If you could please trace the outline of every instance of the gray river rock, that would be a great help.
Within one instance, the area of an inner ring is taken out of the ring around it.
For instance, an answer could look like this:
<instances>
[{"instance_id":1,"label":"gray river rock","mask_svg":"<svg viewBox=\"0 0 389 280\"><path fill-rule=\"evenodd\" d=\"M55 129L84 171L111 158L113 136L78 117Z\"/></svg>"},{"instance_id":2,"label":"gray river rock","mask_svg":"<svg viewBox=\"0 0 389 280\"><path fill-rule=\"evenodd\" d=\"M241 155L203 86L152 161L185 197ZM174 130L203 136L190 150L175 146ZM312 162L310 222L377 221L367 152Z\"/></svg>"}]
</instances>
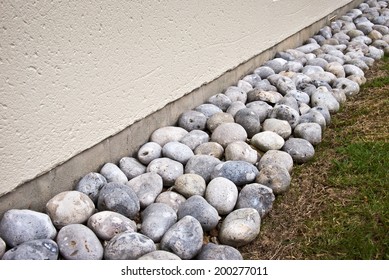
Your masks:
<instances>
[{"instance_id":1,"label":"gray river rock","mask_svg":"<svg viewBox=\"0 0 389 280\"><path fill-rule=\"evenodd\" d=\"M206 188L205 197L206 201L215 208L220 215L226 215L230 213L234 209L238 196L238 190L236 186L233 182L226 178L221 177L217 177L210 181Z\"/></svg>"},{"instance_id":2,"label":"gray river rock","mask_svg":"<svg viewBox=\"0 0 389 280\"><path fill-rule=\"evenodd\" d=\"M298 138L291 138L286 141L284 146L283 146L282 150L290 154L294 161L294 162L299 163L304 163L310 160L314 157L315 152L314 148L310 142L304 139Z\"/></svg>"},{"instance_id":3,"label":"gray river rock","mask_svg":"<svg viewBox=\"0 0 389 280\"><path fill-rule=\"evenodd\" d=\"M119 164L120 169L121 169L126 176L128 180L130 180L146 172L146 166L145 166L135 158L131 157L124 157L120 159Z\"/></svg>"},{"instance_id":4,"label":"gray river rock","mask_svg":"<svg viewBox=\"0 0 389 280\"><path fill-rule=\"evenodd\" d=\"M218 158L208 155L194 155L188 162L185 167L185 173L190 173L197 174L203 177L206 182L209 182L211 179L211 175L216 165L220 164L221 162Z\"/></svg>"},{"instance_id":5,"label":"gray river rock","mask_svg":"<svg viewBox=\"0 0 389 280\"><path fill-rule=\"evenodd\" d=\"M162 153L162 148L158 143L154 142L147 142L141 146L137 153L137 156L140 162L147 166L152 160L156 159L161 157Z\"/></svg>"},{"instance_id":6,"label":"gray river rock","mask_svg":"<svg viewBox=\"0 0 389 280\"><path fill-rule=\"evenodd\" d=\"M197 130L204 130L206 125L207 117L202 113L198 111L193 110L189 110L181 114L178 120L178 126L183 128L188 131Z\"/></svg>"},{"instance_id":7,"label":"gray river rock","mask_svg":"<svg viewBox=\"0 0 389 280\"><path fill-rule=\"evenodd\" d=\"M243 258L240 252L235 248L231 246L225 245L219 245L211 243L210 243L203 245L201 250L199 254L197 255L196 259L199 260L243 260Z\"/></svg>"},{"instance_id":8,"label":"gray river rock","mask_svg":"<svg viewBox=\"0 0 389 280\"><path fill-rule=\"evenodd\" d=\"M59 249L57 243L50 239L39 239L37 240L33 240L25 242L7 251L2 258L2 260L57 260L59 255ZM1 259L1 253L0 256Z\"/></svg>"},{"instance_id":9,"label":"gray river rock","mask_svg":"<svg viewBox=\"0 0 389 280\"><path fill-rule=\"evenodd\" d=\"M95 172L90 172L80 179L75 188L75 190L83 193L89 196L90 200L91 199L96 205L100 189L107 183L107 182L106 178L100 174Z\"/></svg>"},{"instance_id":10,"label":"gray river rock","mask_svg":"<svg viewBox=\"0 0 389 280\"><path fill-rule=\"evenodd\" d=\"M142 209L145 208L154 202L157 196L162 192L163 186L163 180L161 176L156 173L150 172L139 175L132 179L126 184L134 191L137 196L139 200L140 206Z\"/></svg>"},{"instance_id":11,"label":"gray river rock","mask_svg":"<svg viewBox=\"0 0 389 280\"><path fill-rule=\"evenodd\" d=\"M114 182L124 184L128 181L128 178L127 177L123 172L116 164L112 163L107 163L101 168L100 173L100 174L104 176L107 180L107 182Z\"/></svg>"},{"instance_id":12,"label":"gray river rock","mask_svg":"<svg viewBox=\"0 0 389 280\"><path fill-rule=\"evenodd\" d=\"M179 142L169 142L163 146L162 152L162 156L166 157L179 162L185 165L187 162L194 154L191 148L186 145Z\"/></svg>"},{"instance_id":13,"label":"gray river rock","mask_svg":"<svg viewBox=\"0 0 389 280\"><path fill-rule=\"evenodd\" d=\"M248 208L252 208L258 211L261 218L265 217L271 210L273 203L275 199L275 196L272 189L264 185L257 183L251 183L253 184L248 184L240 191L238 199L236 205L236 209Z\"/></svg>"},{"instance_id":14,"label":"gray river rock","mask_svg":"<svg viewBox=\"0 0 389 280\"><path fill-rule=\"evenodd\" d=\"M206 183L203 177L197 174L183 174L176 179L173 189L185 197L188 198L194 195L197 195L204 196L204 195L206 188Z\"/></svg>"},{"instance_id":15,"label":"gray river rock","mask_svg":"<svg viewBox=\"0 0 389 280\"><path fill-rule=\"evenodd\" d=\"M258 169L253 165L245 161L228 161L219 164L215 166L214 170L212 172L211 179L218 177L223 177L228 179L238 186L244 185L253 182L258 173Z\"/></svg>"},{"instance_id":16,"label":"gray river rock","mask_svg":"<svg viewBox=\"0 0 389 280\"><path fill-rule=\"evenodd\" d=\"M152 172L156 173L162 177L163 181L163 186L172 186L177 178L184 173L184 169L183 164L177 161L173 160L169 158L163 157L164 158L159 158L154 160L149 164L147 168L147 172Z\"/></svg>"}]
</instances>

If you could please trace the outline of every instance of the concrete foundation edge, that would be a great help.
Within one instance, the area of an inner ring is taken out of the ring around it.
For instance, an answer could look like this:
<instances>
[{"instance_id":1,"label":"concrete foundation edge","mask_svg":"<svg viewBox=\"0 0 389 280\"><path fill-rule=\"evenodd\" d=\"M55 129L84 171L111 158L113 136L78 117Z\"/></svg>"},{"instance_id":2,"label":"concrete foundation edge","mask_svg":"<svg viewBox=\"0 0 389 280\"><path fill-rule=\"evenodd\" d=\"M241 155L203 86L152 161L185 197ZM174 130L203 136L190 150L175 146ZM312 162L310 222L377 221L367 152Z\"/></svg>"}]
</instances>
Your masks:
<instances>
[{"instance_id":1,"label":"concrete foundation edge","mask_svg":"<svg viewBox=\"0 0 389 280\"><path fill-rule=\"evenodd\" d=\"M98 172L104 164L108 162L117 163L122 157L134 155L141 145L147 142L152 132L158 128L169 125L174 125L181 113L204 103L210 96L223 91L229 86L237 84L238 80L248 74L268 60L273 58L276 52L290 48L294 48L300 45L324 26L329 24L331 20L344 14L351 9L359 5L364 0L356 0L334 11L330 14L259 54L235 68L224 73L212 82L205 84L143 119L136 122L119 133L108 138L49 171L17 187L12 191L0 196L0 219L8 209L29 209L44 212L47 201L60 192L72 190L80 179L88 173L93 171Z\"/></svg>"}]
</instances>

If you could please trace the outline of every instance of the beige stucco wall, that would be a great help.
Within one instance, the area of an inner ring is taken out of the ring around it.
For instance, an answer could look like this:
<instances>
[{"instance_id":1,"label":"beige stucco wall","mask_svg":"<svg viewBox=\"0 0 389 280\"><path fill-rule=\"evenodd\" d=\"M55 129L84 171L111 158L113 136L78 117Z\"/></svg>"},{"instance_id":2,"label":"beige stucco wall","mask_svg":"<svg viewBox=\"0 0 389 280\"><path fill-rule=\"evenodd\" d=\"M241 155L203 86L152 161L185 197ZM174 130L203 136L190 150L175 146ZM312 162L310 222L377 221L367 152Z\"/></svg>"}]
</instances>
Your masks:
<instances>
[{"instance_id":1,"label":"beige stucco wall","mask_svg":"<svg viewBox=\"0 0 389 280\"><path fill-rule=\"evenodd\" d=\"M102 1L34 1L21 1L0 1L0 179L0 195L66 161L76 155L205 83L210 81L328 14L352 0L306 0L196 1Z\"/></svg>"}]
</instances>

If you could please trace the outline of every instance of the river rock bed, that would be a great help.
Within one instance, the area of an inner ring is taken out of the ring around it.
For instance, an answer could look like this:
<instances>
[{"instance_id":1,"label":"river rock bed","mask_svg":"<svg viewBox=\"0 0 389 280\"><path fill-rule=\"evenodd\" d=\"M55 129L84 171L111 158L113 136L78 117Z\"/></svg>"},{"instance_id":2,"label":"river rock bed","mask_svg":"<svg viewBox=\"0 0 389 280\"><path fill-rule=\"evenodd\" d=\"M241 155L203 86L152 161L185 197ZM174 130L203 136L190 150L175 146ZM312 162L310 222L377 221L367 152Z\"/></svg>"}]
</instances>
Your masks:
<instances>
[{"instance_id":1,"label":"river rock bed","mask_svg":"<svg viewBox=\"0 0 389 280\"><path fill-rule=\"evenodd\" d=\"M122 158L118 163L107 163L97 172L88 173L74 186L74 190L60 193L47 202L45 214L26 209L11 209L6 212L0 222L0 257L4 260L31 259L111 260L126 259L158 260L203 259L243 259L238 248L253 241L260 234L261 222L271 210L276 197L288 191L294 164L302 164L315 157L315 146L319 145L333 114L337 112L348 97L357 95L360 87L366 80L363 72L389 52L389 12L387 1L368 0L321 29L299 47L278 52L274 57L222 93L216 93L205 103L181 114L175 126L162 127L153 132L149 140L132 156Z\"/></svg>"}]
</instances>

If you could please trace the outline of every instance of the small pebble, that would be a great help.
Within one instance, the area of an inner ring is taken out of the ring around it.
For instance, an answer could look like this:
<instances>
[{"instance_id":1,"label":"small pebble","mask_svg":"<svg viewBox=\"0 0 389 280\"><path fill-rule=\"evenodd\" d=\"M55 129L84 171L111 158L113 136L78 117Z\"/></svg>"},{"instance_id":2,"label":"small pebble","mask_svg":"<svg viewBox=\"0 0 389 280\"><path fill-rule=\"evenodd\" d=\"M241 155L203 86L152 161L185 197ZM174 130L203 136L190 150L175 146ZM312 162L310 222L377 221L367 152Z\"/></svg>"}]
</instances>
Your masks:
<instances>
[{"instance_id":1,"label":"small pebble","mask_svg":"<svg viewBox=\"0 0 389 280\"><path fill-rule=\"evenodd\" d=\"M239 124L246 130L248 138L250 138L254 135L259 132L261 128L259 115L255 112L255 110L249 108L245 108L240 110L236 113L234 118L236 123Z\"/></svg>"},{"instance_id":2,"label":"small pebble","mask_svg":"<svg viewBox=\"0 0 389 280\"><path fill-rule=\"evenodd\" d=\"M232 102L230 106L228 108L226 112L227 113L231 114L234 117L238 110L239 111L241 109L246 108L245 103L244 103L240 101L234 101L236 102Z\"/></svg>"},{"instance_id":3,"label":"small pebble","mask_svg":"<svg viewBox=\"0 0 389 280\"><path fill-rule=\"evenodd\" d=\"M264 90L258 88L254 88L254 89L248 92L247 95L248 96L247 101L248 102L250 103L256 101L261 101L269 103L274 104L278 102L282 99L283 95L276 91L272 91Z\"/></svg>"},{"instance_id":4,"label":"small pebble","mask_svg":"<svg viewBox=\"0 0 389 280\"><path fill-rule=\"evenodd\" d=\"M300 123L295 127L294 132L294 136L298 138L302 138L310 142L314 146L319 144L322 140L322 130L320 125L316 123Z\"/></svg>"},{"instance_id":5,"label":"small pebble","mask_svg":"<svg viewBox=\"0 0 389 280\"><path fill-rule=\"evenodd\" d=\"M241 101L242 103L246 103L247 99L247 94L245 91L238 87L234 86L229 86L231 87L228 87L224 94L233 102L237 101Z\"/></svg>"},{"instance_id":6,"label":"small pebble","mask_svg":"<svg viewBox=\"0 0 389 280\"><path fill-rule=\"evenodd\" d=\"M304 139L300 138L291 138L286 141L284 146L283 146L282 150L290 154L294 161L294 162L299 163L304 163L310 160L314 157L315 152L314 148L310 142Z\"/></svg>"},{"instance_id":7,"label":"small pebble","mask_svg":"<svg viewBox=\"0 0 389 280\"><path fill-rule=\"evenodd\" d=\"M190 173L197 174L203 177L207 184L211 179L211 174L214 169L216 165L220 164L221 162L218 158L208 155L195 155L188 161L185 167L185 173Z\"/></svg>"},{"instance_id":8,"label":"small pebble","mask_svg":"<svg viewBox=\"0 0 389 280\"><path fill-rule=\"evenodd\" d=\"M226 111L231 104L232 102L230 98L224 94L223 93L219 93L217 94L212 96L206 101L209 103L215 105L221 109L222 111Z\"/></svg>"},{"instance_id":9,"label":"small pebble","mask_svg":"<svg viewBox=\"0 0 389 280\"><path fill-rule=\"evenodd\" d=\"M260 160L258 165L258 169L260 170L266 166L271 165L278 165L283 167L288 170L290 174L293 168L293 160L291 156L286 152L278 150L269 150L262 156Z\"/></svg>"},{"instance_id":10,"label":"small pebble","mask_svg":"<svg viewBox=\"0 0 389 280\"><path fill-rule=\"evenodd\" d=\"M209 118L216 113L221 112L222 112L222 109L221 109L215 105L211 104L203 104L196 107L195 110L202 113L207 117L205 118Z\"/></svg>"},{"instance_id":11,"label":"small pebble","mask_svg":"<svg viewBox=\"0 0 389 280\"><path fill-rule=\"evenodd\" d=\"M207 117L202 113L197 111L191 110L190 110L181 114L178 120L178 126L183 128L188 131L197 130L204 130L206 125L207 119Z\"/></svg>"},{"instance_id":12,"label":"small pebble","mask_svg":"<svg viewBox=\"0 0 389 280\"><path fill-rule=\"evenodd\" d=\"M209 141L209 136L205 131L197 130L192 130L180 140L180 142L186 145L191 149L194 151L198 146Z\"/></svg>"},{"instance_id":13,"label":"small pebble","mask_svg":"<svg viewBox=\"0 0 389 280\"><path fill-rule=\"evenodd\" d=\"M223 112L221 112L215 114L207 120L207 129L212 133L220 124L225 123L234 123L234 118L231 114Z\"/></svg>"},{"instance_id":14,"label":"small pebble","mask_svg":"<svg viewBox=\"0 0 389 280\"><path fill-rule=\"evenodd\" d=\"M246 161L252 164L253 164L257 163L259 156L256 150L255 150L249 145L245 142L241 141L236 141L231 143L226 147L225 152L225 157L226 161Z\"/></svg>"},{"instance_id":15,"label":"small pebble","mask_svg":"<svg viewBox=\"0 0 389 280\"><path fill-rule=\"evenodd\" d=\"M230 143L237 141L246 141L247 137L247 133L245 129L240 125L236 123L224 123L220 125L213 131L213 132L211 136L211 141L216 142L223 146L223 148L227 147Z\"/></svg>"},{"instance_id":16,"label":"small pebble","mask_svg":"<svg viewBox=\"0 0 389 280\"><path fill-rule=\"evenodd\" d=\"M299 119L300 117L299 112L292 108L286 105L280 104L277 105L275 105L269 117L272 118L289 121L288 122L292 129L299 123Z\"/></svg>"},{"instance_id":17,"label":"small pebble","mask_svg":"<svg viewBox=\"0 0 389 280\"><path fill-rule=\"evenodd\" d=\"M270 131L275 133L282 137L283 139L287 139L292 133L292 129L288 121L272 118L270 118L265 120L262 127L263 131Z\"/></svg>"}]
</instances>

